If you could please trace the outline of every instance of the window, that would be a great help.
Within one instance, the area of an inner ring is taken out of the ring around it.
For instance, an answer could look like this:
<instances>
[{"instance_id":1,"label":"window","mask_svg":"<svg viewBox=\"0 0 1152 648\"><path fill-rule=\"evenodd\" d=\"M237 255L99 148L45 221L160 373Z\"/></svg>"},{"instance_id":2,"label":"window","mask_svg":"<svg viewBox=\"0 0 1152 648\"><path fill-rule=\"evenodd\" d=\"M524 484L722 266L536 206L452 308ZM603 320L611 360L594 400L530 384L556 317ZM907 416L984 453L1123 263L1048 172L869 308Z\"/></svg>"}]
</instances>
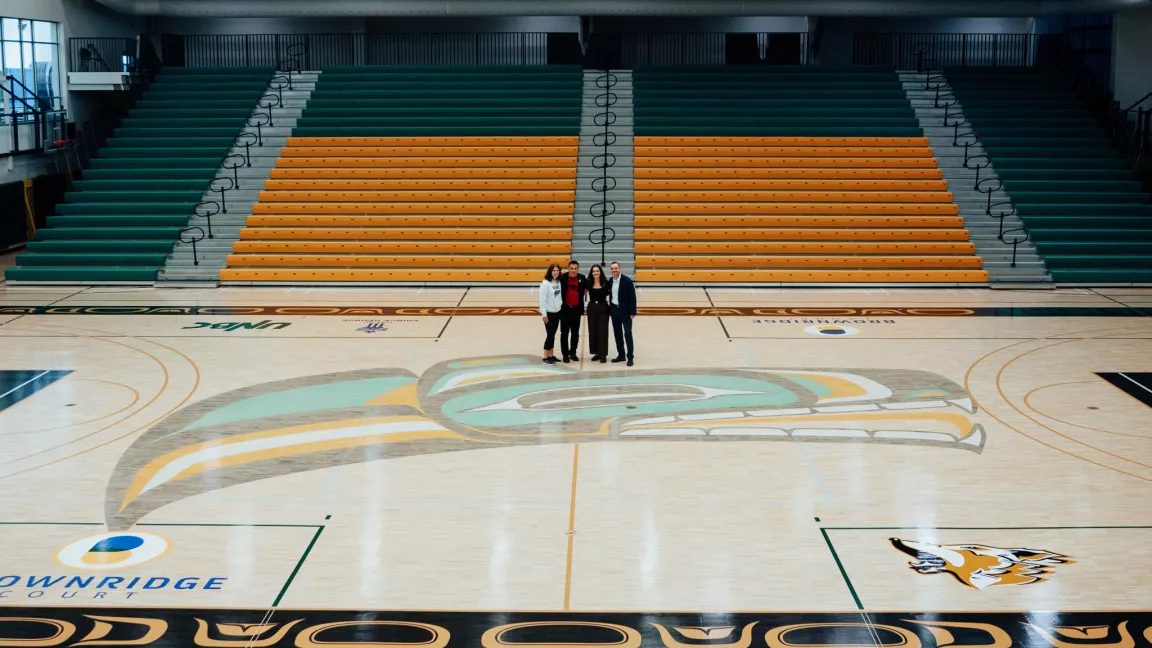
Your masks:
<instances>
[{"instance_id":1,"label":"window","mask_svg":"<svg viewBox=\"0 0 1152 648\"><path fill-rule=\"evenodd\" d=\"M31 106L44 112L62 108L60 80L58 24L49 22L0 17L0 69L2 73L4 87L24 102L13 100L11 95L4 93L0 111L6 116L15 115L18 120L26 118Z\"/></svg>"}]
</instances>

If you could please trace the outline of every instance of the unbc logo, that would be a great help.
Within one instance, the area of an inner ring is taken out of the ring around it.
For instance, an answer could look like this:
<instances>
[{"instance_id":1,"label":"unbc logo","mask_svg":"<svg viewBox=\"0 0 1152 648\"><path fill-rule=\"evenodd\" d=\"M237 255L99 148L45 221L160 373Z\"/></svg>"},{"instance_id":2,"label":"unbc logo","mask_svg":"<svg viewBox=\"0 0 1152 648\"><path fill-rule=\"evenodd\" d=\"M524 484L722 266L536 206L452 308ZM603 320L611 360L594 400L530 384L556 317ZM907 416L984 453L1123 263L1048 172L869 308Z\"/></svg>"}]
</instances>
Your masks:
<instances>
[{"instance_id":1,"label":"unbc logo","mask_svg":"<svg viewBox=\"0 0 1152 648\"><path fill-rule=\"evenodd\" d=\"M72 542L58 551L56 560L63 565L74 568L94 570L106 570L123 568L141 564L159 557L168 551L169 543L165 538L154 534L135 532L116 532L91 536Z\"/></svg>"}]
</instances>

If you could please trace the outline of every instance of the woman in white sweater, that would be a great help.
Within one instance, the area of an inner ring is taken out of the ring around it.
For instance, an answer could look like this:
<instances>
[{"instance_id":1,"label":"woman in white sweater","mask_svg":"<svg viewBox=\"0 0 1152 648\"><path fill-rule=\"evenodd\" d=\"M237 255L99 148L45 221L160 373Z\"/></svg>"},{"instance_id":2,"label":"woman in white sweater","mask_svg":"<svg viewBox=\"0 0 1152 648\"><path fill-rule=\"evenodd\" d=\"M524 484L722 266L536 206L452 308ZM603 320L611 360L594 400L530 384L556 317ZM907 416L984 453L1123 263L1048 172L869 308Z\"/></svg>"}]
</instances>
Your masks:
<instances>
[{"instance_id":1,"label":"woman in white sweater","mask_svg":"<svg viewBox=\"0 0 1152 648\"><path fill-rule=\"evenodd\" d=\"M539 307L545 326L546 334L543 363L554 364L558 362L555 358L553 349L556 332L560 322L560 313L562 305L560 276L562 271L558 264L551 264L539 288Z\"/></svg>"}]
</instances>

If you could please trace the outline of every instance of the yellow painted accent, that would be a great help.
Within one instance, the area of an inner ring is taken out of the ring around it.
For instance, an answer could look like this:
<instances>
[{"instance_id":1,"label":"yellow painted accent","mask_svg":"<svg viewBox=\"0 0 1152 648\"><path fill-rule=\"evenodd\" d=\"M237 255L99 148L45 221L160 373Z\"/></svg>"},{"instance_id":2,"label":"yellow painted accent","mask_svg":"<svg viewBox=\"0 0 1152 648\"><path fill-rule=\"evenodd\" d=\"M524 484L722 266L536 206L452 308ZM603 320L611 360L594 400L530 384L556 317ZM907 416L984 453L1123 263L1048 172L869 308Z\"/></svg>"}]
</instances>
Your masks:
<instances>
[{"instance_id":1,"label":"yellow painted accent","mask_svg":"<svg viewBox=\"0 0 1152 648\"><path fill-rule=\"evenodd\" d=\"M90 552L85 554L81 557L81 561L86 564L93 565L107 565L119 563L129 559L132 555L132 551L121 551L117 552Z\"/></svg>"},{"instance_id":2,"label":"yellow painted accent","mask_svg":"<svg viewBox=\"0 0 1152 648\"><path fill-rule=\"evenodd\" d=\"M461 366L478 366L494 364L502 364L508 361L506 358L485 358L487 359L482 359L462 361L456 363Z\"/></svg>"},{"instance_id":3,"label":"yellow painted accent","mask_svg":"<svg viewBox=\"0 0 1152 648\"><path fill-rule=\"evenodd\" d=\"M339 420L268 430L215 440L181 448L161 456L143 467L137 474L127 491L120 508L121 511L142 492L144 487L159 470L176 459L203 449L254 440L312 431L318 431L350 426L354 424L367 425L382 423L413 422L430 422L427 418L415 416L397 416ZM436 437L419 435L445 435L440 438L469 439L452 432L391 433L362 438L367 442L334 446L343 448L380 442L394 442ZM320 442L290 447L310 449L252 458L254 460L276 456L286 456L316 451L315 445L339 444L360 439L346 439ZM229 459L214 461L214 467L236 464ZM415 434L415 438L397 438ZM188 476L181 472L177 479ZM246 457L249 455L237 455L237 457Z\"/></svg>"},{"instance_id":4,"label":"yellow painted accent","mask_svg":"<svg viewBox=\"0 0 1152 648\"><path fill-rule=\"evenodd\" d=\"M942 421L953 425L960 433L960 439L964 439L972 433L974 425L966 416L957 414L924 412L861 412L846 414L820 414L797 416L765 417L748 417L729 419L710 419L702 421L679 421L656 425L645 424L640 426L646 429L680 428L685 427L691 428L710 427L778 427L782 423L815 423L849 421L894 421L925 420ZM625 424L623 430L638 426Z\"/></svg>"},{"instance_id":5,"label":"yellow painted accent","mask_svg":"<svg viewBox=\"0 0 1152 648\"><path fill-rule=\"evenodd\" d=\"M364 405L369 406L378 406L393 405L408 406L421 409L418 398L418 383L412 381L412 383L385 393L371 400Z\"/></svg>"},{"instance_id":6,"label":"yellow painted accent","mask_svg":"<svg viewBox=\"0 0 1152 648\"><path fill-rule=\"evenodd\" d=\"M837 376L817 375L799 372L776 372L785 375L792 375L816 382L830 389L833 393L828 396L822 396L818 398L819 403L831 399L867 396L867 390L855 383Z\"/></svg>"}]
</instances>

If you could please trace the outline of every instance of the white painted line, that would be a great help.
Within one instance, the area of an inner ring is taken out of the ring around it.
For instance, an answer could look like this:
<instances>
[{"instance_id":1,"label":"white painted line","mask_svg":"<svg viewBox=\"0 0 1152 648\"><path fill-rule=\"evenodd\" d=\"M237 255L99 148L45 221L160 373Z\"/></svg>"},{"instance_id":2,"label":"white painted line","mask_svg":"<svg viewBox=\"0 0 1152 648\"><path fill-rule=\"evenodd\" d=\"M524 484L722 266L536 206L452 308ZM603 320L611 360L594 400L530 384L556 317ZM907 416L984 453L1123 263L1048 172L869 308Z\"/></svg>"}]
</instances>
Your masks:
<instances>
[{"instance_id":1,"label":"white painted line","mask_svg":"<svg viewBox=\"0 0 1152 648\"><path fill-rule=\"evenodd\" d=\"M1121 372L1118 374L1123 377L1147 392L1152 393L1152 390L1123 373Z\"/></svg>"},{"instance_id":2,"label":"white painted line","mask_svg":"<svg viewBox=\"0 0 1152 648\"><path fill-rule=\"evenodd\" d=\"M7 396L17 391L47 374L50 370L45 370L40 374L13 388L3 394L0 394L0 400Z\"/></svg>"}]
</instances>

